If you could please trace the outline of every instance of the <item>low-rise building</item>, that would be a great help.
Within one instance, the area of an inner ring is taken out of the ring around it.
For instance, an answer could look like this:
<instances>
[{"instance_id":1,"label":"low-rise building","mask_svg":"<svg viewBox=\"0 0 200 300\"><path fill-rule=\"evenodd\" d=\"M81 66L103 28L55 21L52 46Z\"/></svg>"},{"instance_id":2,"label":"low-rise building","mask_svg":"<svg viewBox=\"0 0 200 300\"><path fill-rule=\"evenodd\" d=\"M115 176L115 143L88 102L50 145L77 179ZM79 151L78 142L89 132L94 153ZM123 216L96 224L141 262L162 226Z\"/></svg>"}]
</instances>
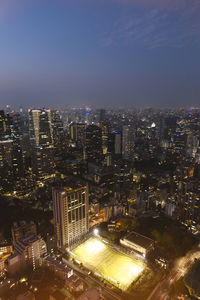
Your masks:
<instances>
[{"instance_id":1,"label":"low-rise building","mask_svg":"<svg viewBox=\"0 0 200 300\"><path fill-rule=\"evenodd\" d=\"M83 282L81 281L77 275L73 274L70 278L66 279L66 286L69 288L70 292L78 292L83 291L84 285L83 287Z\"/></svg>"},{"instance_id":2,"label":"low-rise building","mask_svg":"<svg viewBox=\"0 0 200 300\"><path fill-rule=\"evenodd\" d=\"M37 234L36 224L32 221L28 223L29 222L22 221L18 224L17 222L14 222L13 227L11 229L12 236L13 242L14 246L15 245L17 241L21 238L22 238L27 235L33 233Z\"/></svg>"},{"instance_id":3,"label":"low-rise building","mask_svg":"<svg viewBox=\"0 0 200 300\"><path fill-rule=\"evenodd\" d=\"M46 256L47 252L46 245L45 241L40 237L32 233L25 237L18 240L15 246L14 253L20 255L22 259L22 263L23 267L26 267L27 265L31 265L33 269L34 271L34 269L42 264L42 258Z\"/></svg>"},{"instance_id":4,"label":"low-rise building","mask_svg":"<svg viewBox=\"0 0 200 300\"><path fill-rule=\"evenodd\" d=\"M61 262L57 261L57 260L50 256L48 256L43 260L43 264L49 268L52 271L60 278L64 280L71 277L73 274L73 269L70 268L65 265Z\"/></svg>"},{"instance_id":5,"label":"low-rise building","mask_svg":"<svg viewBox=\"0 0 200 300\"><path fill-rule=\"evenodd\" d=\"M151 239L140 234L136 232L130 232L130 233L120 240L120 244L133 250L140 254L145 258L154 247L154 241Z\"/></svg>"},{"instance_id":6,"label":"low-rise building","mask_svg":"<svg viewBox=\"0 0 200 300\"><path fill-rule=\"evenodd\" d=\"M0 257L5 255L10 254L13 252L13 246L10 244L0 244Z\"/></svg>"},{"instance_id":7,"label":"low-rise building","mask_svg":"<svg viewBox=\"0 0 200 300\"><path fill-rule=\"evenodd\" d=\"M6 262L7 266L7 269L8 273L11 277L16 275L16 274L20 272L22 265L22 257L19 255L15 253L15 254L10 255L7 260Z\"/></svg>"}]
</instances>

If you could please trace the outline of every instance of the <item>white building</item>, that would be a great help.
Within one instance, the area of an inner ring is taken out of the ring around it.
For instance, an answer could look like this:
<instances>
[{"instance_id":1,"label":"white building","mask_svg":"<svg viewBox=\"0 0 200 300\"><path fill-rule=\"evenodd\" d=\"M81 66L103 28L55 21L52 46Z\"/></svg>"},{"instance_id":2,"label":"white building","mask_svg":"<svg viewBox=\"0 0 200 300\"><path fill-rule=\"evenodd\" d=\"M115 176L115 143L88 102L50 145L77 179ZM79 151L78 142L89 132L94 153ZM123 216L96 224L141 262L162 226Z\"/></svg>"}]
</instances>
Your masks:
<instances>
[{"instance_id":1,"label":"white building","mask_svg":"<svg viewBox=\"0 0 200 300\"><path fill-rule=\"evenodd\" d=\"M88 232L89 228L88 211L89 211L88 194L88 186L83 186L79 184L72 187L68 186L67 188L53 188L52 192L53 194L53 202L54 224L56 237L57 241L57 247L64 250L64 249L68 248L79 240Z\"/></svg>"},{"instance_id":2,"label":"white building","mask_svg":"<svg viewBox=\"0 0 200 300\"><path fill-rule=\"evenodd\" d=\"M120 240L120 244L131 249L137 253L141 254L145 258L154 247L154 242L153 240L138 233L134 232L130 232L130 233Z\"/></svg>"},{"instance_id":3,"label":"white building","mask_svg":"<svg viewBox=\"0 0 200 300\"><path fill-rule=\"evenodd\" d=\"M15 246L15 254L20 255L22 258L22 262L23 266L30 265L35 269L36 267L41 265L42 263L42 258L47 254L47 250L45 241L40 237L34 234L30 234L25 237L18 240Z\"/></svg>"}]
</instances>

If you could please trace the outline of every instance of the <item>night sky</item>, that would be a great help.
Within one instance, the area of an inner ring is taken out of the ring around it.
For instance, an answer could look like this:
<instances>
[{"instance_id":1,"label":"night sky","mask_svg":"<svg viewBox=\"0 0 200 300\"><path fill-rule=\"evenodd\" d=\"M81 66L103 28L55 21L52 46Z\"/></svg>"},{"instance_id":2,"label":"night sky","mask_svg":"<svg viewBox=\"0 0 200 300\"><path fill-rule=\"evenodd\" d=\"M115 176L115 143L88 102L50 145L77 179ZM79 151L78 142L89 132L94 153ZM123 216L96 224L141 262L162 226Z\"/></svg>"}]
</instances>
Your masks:
<instances>
[{"instance_id":1,"label":"night sky","mask_svg":"<svg viewBox=\"0 0 200 300\"><path fill-rule=\"evenodd\" d=\"M0 108L9 103L15 107L24 106L31 107L47 106L57 106L88 104L98 107L109 106L169 106L200 105L200 0L74 0L0 0Z\"/></svg>"}]
</instances>

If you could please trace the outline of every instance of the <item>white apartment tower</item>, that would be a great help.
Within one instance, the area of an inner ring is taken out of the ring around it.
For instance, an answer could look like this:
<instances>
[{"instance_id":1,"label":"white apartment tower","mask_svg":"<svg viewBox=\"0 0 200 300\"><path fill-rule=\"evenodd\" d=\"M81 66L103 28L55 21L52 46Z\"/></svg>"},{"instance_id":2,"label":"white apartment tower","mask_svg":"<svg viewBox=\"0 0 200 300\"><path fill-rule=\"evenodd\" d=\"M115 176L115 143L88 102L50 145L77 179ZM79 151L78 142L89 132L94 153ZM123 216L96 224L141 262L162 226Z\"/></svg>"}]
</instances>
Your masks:
<instances>
[{"instance_id":1,"label":"white apartment tower","mask_svg":"<svg viewBox=\"0 0 200 300\"><path fill-rule=\"evenodd\" d=\"M52 188L53 199L53 203L54 223L55 233L57 241L57 247L64 250L68 248L79 240L87 233L89 229L88 218L88 186L76 185L77 186L62 188Z\"/></svg>"}]
</instances>

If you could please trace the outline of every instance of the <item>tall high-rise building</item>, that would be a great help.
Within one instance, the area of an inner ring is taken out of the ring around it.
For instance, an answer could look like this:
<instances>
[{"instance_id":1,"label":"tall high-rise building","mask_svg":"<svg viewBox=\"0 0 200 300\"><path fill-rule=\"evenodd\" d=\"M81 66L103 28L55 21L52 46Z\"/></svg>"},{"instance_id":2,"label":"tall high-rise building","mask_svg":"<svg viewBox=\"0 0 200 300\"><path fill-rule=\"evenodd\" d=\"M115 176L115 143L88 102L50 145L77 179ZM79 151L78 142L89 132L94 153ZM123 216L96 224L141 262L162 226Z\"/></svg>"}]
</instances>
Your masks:
<instances>
[{"instance_id":1,"label":"tall high-rise building","mask_svg":"<svg viewBox=\"0 0 200 300\"><path fill-rule=\"evenodd\" d=\"M95 125L90 125L86 128L85 139L85 159L89 161L92 161L101 162L103 158L102 143L102 132L101 128Z\"/></svg>"},{"instance_id":2,"label":"tall high-rise building","mask_svg":"<svg viewBox=\"0 0 200 300\"><path fill-rule=\"evenodd\" d=\"M123 126L122 137L122 155L124 159L131 159L133 157L134 149L134 130L133 126L129 125L125 125Z\"/></svg>"},{"instance_id":3,"label":"tall high-rise building","mask_svg":"<svg viewBox=\"0 0 200 300\"><path fill-rule=\"evenodd\" d=\"M52 134L54 146L55 147L60 144L63 140L64 136L64 131L63 122L60 115L58 111L54 110L52 111L51 112L51 118L52 130Z\"/></svg>"},{"instance_id":4,"label":"tall high-rise building","mask_svg":"<svg viewBox=\"0 0 200 300\"><path fill-rule=\"evenodd\" d=\"M8 120L3 110L0 110L0 138L4 137L7 133L8 135Z\"/></svg>"},{"instance_id":5,"label":"tall high-rise building","mask_svg":"<svg viewBox=\"0 0 200 300\"><path fill-rule=\"evenodd\" d=\"M115 131L114 134L114 151L115 155L121 155L122 151L122 143L121 132L117 131Z\"/></svg>"},{"instance_id":6,"label":"tall high-rise building","mask_svg":"<svg viewBox=\"0 0 200 300\"><path fill-rule=\"evenodd\" d=\"M34 110L36 109L32 109L28 111L29 115L29 134L31 139L34 139L35 145L36 146L47 146L52 145L53 142L52 133L51 114L51 110L42 109Z\"/></svg>"},{"instance_id":7,"label":"tall high-rise building","mask_svg":"<svg viewBox=\"0 0 200 300\"><path fill-rule=\"evenodd\" d=\"M0 141L0 167L7 168L8 166L11 170L12 169L13 163L13 140L9 139L9 140Z\"/></svg>"},{"instance_id":8,"label":"tall high-rise building","mask_svg":"<svg viewBox=\"0 0 200 300\"><path fill-rule=\"evenodd\" d=\"M81 148L82 147L84 146L84 140L85 134L86 124L82 123L78 123L72 122L74 123L71 123L69 127L70 127L70 137L75 143L76 141L77 146Z\"/></svg>"},{"instance_id":9,"label":"tall high-rise building","mask_svg":"<svg viewBox=\"0 0 200 300\"><path fill-rule=\"evenodd\" d=\"M54 226L57 243L57 247L64 250L64 249L68 248L83 237L87 233L89 228L88 221L88 186L76 185L77 186L62 188L52 188L53 202Z\"/></svg>"},{"instance_id":10,"label":"tall high-rise building","mask_svg":"<svg viewBox=\"0 0 200 300\"><path fill-rule=\"evenodd\" d=\"M12 189L13 185L14 174L13 165L13 140L9 139L11 140L7 140L1 141L0 139L0 190L4 190L4 191L8 189L8 190Z\"/></svg>"},{"instance_id":11,"label":"tall high-rise building","mask_svg":"<svg viewBox=\"0 0 200 300\"><path fill-rule=\"evenodd\" d=\"M48 147L41 146L37 146L33 148L32 155L32 166L34 174L39 178L37 179L46 179L50 177L52 175L54 175L54 163L53 148L52 146Z\"/></svg>"},{"instance_id":12,"label":"tall high-rise building","mask_svg":"<svg viewBox=\"0 0 200 300\"><path fill-rule=\"evenodd\" d=\"M2 174L4 178L6 173L8 177L11 173L13 174L16 180L20 180L21 176L22 178L24 174L22 151L21 144L21 137L19 132L19 128L17 126L13 121L13 117L10 115L4 113L4 111L0 111L0 167L4 168L3 172L0 173Z\"/></svg>"},{"instance_id":13,"label":"tall high-rise building","mask_svg":"<svg viewBox=\"0 0 200 300\"><path fill-rule=\"evenodd\" d=\"M102 146L103 154L106 154L108 152L109 140L110 133L111 129L111 125L110 122L106 121L102 122L101 123L102 139Z\"/></svg>"},{"instance_id":14,"label":"tall high-rise building","mask_svg":"<svg viewBox=\"0 0 200 300\"><path fill-rule=\"evenodd\" d=\"M53 134L51 118L51 110L41 109L35 110L31 109L33 110L29 110L29 136L32 142L33 151L32 152L33 170L40 180L41 179L46 178L54 173L53 149Z\"/></svg>"}]
</instances>

